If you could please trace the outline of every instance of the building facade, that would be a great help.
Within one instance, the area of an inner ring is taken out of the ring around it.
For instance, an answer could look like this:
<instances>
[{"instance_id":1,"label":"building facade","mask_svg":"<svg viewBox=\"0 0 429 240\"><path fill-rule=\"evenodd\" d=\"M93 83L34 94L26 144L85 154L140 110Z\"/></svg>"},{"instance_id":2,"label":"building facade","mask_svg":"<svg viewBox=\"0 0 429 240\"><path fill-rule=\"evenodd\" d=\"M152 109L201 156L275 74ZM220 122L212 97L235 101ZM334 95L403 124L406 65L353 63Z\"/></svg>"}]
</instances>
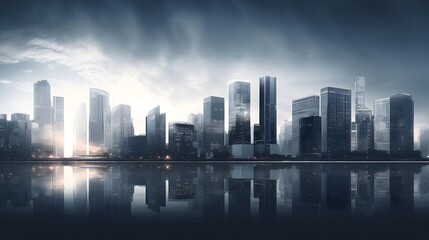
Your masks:
<instances>
[{"instance_id":1,"label":"building facade","mask_svg":"<svg viewBox=\"0 0 429 240\"><path fill-rule=\"evenodd\" d=\"M195 134L194 129L194 125L189 123L179 122L169 123L169 138L168 149L173 159L194 158L197 156L197 151L193 144L194 142Z\"/></svg>"},{"instance_id":2,"label":"building facade","mask_svg":"<svg viewBox=\"0 0 429 240\"><path fill-rule=\"evenodd\" d=\"M319 100L320 102L319 96L315 95L314 96L304 97L306 98L297 99L292 101L292 155L298 155L300 152L299 148L300 144L300 138L299 134L300 130L299 125L301 117L302 118L313 116L319 116Z\"/></svg>"},{"instance_id":3,"label":"building facade","mask_svg":"<svg viewBox=\"0 0 429 240\"><path fill-rule=\"evenodd\" d=\"M160 113L160 106L157 107L148 112L146 119L146 130L147 152L149 157L155 158L164 156L166 148L166 113Z\"/></svg>"},{"instance_id":4,"label":"building facade","mask_svg":"<svg viewBox=\"0 0 429 240\"><path fill-rule=\"evenodd\" d=\"M87 155L88 153L88 132L87 134L88 117L86 105L85 103L81 103L76 113L74 118L73 135L73 156Z\"/></svg>"},{"instance_id":5,"label":"building facade","mask_svg":"<svg viewBox=\"0 0 429 240\"><path fill-rule=\"evenodd\" d=\"M204 150L208 156L208 158L212 156L214 152L219 151L224 145L224 134L225 130L224 121L224 98L211 96L204 99L203 114L203 130Z\"/></svg>"},{"instance_id":6,"label":"building facade","mask_svg":"<svg viewBox=\"0 0 429 240\"><path fill-rule=\"evenodd\" d=\"M299 123L299 130L300 140L299 144L300 146L300 150L299 155L312 154L316 154L321 153L321 116L309 116L311 117L300 118Z\"/></svg>"},{"instance_id":7,"label":"building facade","mask_svg":"<svg viewBox=\"0 0 429 240\"><path fill-rule=\"evenodd\" d=\"M374 150L389 152L390 150L390 98L384 98L380 99L374 101L374 117L373 121L374 129Z\"/></svg>"},{"instance_id":8,"label":"building facade","mask_svg":"<svg viewBox=\"0 0 429 240\"><path fill-rule=\"evenodd\" d=\"M112 153L115 155L125 155L128 151L127 147L128 145L128 138L134 135L134 131L133 122L131 116L131 105L119 104L112 109Z\"/></svg>"},{"instance_id":9,"label":"building facade","mask_svg":"<svg viewBox=\"0 0 429 240\"><path fill-rule=\"evenodd\" d=\"M64 156L64 98L62 97L54 96L53 99L53 120L52 118L53 126L53 156L57 158L63 158Z\"/></svg>"},{"instance_id":10,"label":"building facade","mask_svg":"<svg viewBox=\"0 0 429 240\"><path fill-rule=\"evenodd\" d=\"M244 82L234 82L229 85L229 122L228 141L229 145L238 144L251 144L251 134L250 111L250 83Z\"/></svg>"},{"instance_id":11,"label":"building facade","mask_svg":"<svg viewBox=\"0 0 429 240\"><path fill-rule=\"evenodd\" d=\"M414 102L411 95L407 94L399 93L401 94L396 94L390 97L390 154L393 155L407 153L414 151Z\"/></svg>"},{"instance_id":12,"label":"building facade","mask_svg":"<svg viewBox=\"0 0 429 240\"><path fill-rule=\"evenodd\" d=\"M260 78L259 85L259 123L262 134L264 144L277 144L277 98L276 77L265 76Z\"/></svg>"},{"instance_id":13,"label":"building facade","mask_svg":"<svg viewBox=\"0 0 429 240\"><path fill-rule=\"evenodd\" d=\"M90 100L89 123L89 154L97 155L98 154L109 154L111 151L111 115L109 99L109 93L100 89L90 88Z\"/></svg>"},{"instance_id":14,"label":"building facade","mask_svg":"<svg viewBox=\"0 0 429 240\"><path fill-rule=\"evenodd\" d=\"M33 130L32 143L35 153L36 157L47 157L52 155L52 113L51 92L50 85L47 80L43 80L36 82L33 86L33 99L34 121L38 126Z\"/></svg>"}]
</instances>

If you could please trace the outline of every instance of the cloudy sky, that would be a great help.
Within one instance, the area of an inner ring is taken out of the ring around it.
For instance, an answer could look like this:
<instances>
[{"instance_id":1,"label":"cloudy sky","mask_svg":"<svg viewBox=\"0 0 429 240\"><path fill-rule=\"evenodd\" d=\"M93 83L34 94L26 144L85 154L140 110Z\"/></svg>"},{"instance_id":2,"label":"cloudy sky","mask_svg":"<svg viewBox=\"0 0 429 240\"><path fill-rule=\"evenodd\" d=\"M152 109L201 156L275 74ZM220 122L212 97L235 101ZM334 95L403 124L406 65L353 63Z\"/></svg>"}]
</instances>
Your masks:
<instances>
[{"instance_id":1,"label":"cloudy sky","mask_svg":"<svg viewBox=\"0 0 429 240\"><path fill-rule=\"evenodd\" d=\"M416 128L428 124L429 52L429 3L425 1L346 1L342 0L310 1L303 0L287 1L203 1L25 1L3 1L0 10L0 113L26 112L32 114L32 93L33 83L44 78L50 82L52 95L65 96L66 114L66 156L71 154L73 117L81 101L88 103L90 87L102 88L110 93L112 107L120 103L131 104L136 133L144 133L144 118L147 112L158 105L167 113L167 121L186 120L188 113L202 112L202 99L210 95L227 97L227 84L238 79L252 82L252 122L258 122L258 77L266 75L276 76L278 83L278 123L291 118L291 99L319 93L321 87L332 86L352 89L355 76L365 76L367 83L367 105L372 108L372 100L400 92L411 93L415 101L416 117L415 122Z\"/></svg>"}]
</instances>

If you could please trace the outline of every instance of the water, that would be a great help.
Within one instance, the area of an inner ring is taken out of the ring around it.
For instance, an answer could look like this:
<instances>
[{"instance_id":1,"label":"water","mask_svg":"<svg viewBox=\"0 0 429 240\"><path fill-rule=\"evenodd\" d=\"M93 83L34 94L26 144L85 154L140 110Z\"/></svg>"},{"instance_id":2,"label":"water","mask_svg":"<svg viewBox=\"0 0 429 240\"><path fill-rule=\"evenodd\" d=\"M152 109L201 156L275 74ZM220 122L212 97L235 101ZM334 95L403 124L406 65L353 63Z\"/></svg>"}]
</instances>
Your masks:
<instances>
[{"instance_id":1,"label":"water","mask_svg":"<svg viewBox=\"0 0 429 240\"><path fill-rule=\"evenodd\" d=\"M271 239L276 238L309 239L427 239L428 231L426 226L429 215L429 165L422 163L343 163L339 164L315 163L296 164L276 163L266 164L238 163L174 163L170 164L138 163L0 163L0 237L23 238L42 236L46 238L94 239L94 237L118 239L136 237L142 238L233 239Z\"/></svg>"}]
</instances>

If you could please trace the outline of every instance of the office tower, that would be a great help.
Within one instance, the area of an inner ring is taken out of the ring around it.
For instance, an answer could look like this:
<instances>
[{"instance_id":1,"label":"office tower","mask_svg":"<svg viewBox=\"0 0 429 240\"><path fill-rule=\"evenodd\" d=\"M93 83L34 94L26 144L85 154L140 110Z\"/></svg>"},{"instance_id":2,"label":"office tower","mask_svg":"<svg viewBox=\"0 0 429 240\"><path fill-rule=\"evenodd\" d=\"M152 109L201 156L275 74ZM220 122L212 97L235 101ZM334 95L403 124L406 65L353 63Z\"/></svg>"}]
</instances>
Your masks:
<instances>
[{"instance_id":1,"label":"office tower","mask_svg":"<svg viewBox=\"0 0 429 240\"><path fill-rule=\"evenodd\" d=\"M427 158L429 155L429 128L421 128L420 131L420 149L421 155L423 158Z\"/></svg>"},{"instance_id":2,"label":"office tower","mask_svg":"<svg viewBox=\"0 0 429 240\"><path fill-rule=\"evenodd\" d=\"M2 151L4 147L5 148L6 148L8 144L8 124L7 115L5 114L0 114L0 151Z\"/></svg>"},{"instance_id":3,"label":"office tower","mask_svg":"<svg viewBox=\"0 0 429 240\"><path fill-rule=\"evenodd\" d=\"M194 139L194 125L188 123L178 122L169 123L169 141L168 146L169 154L171 154L174 159L187 158L192 157L196 157L197 153L193 145Z\"/></svg>"},{"instance_id":4,"label":"office tower","mask_svg":"<svg viewBox=\"0 0 429 240\"><path fill-rule=\"evenodd\" d=\"M286 119L282 125L281 125L280 129L279 140L280 148L280 152L281 154L286 156L289 155L293 155L292 146L292 122L287 120Z\"/></svg>"},{"instance_id":5,"label":"office tower","mask_svg":"<svg viewBox=\"0 0 429 240\"><path fill-rule=\"evenodd\" d=\"M188 122L189 122L194 125L194 135L195 133L194 140L194 147L198 148L197 149L197 155L200 156L200 155L203 150L203 115L200 113L196 114L192 114L192 113L188 115Z\"/></svg>"},{"instance_id":6,"label":"office tower","mask_svg":"<svg viewBox=\"0 0 429 240\"><path fill-rule=\"evenodd\" d=\"M42 80L35 83L33 87L33 99L34 121L37 125L37 127L34 131L34 135L32 141L33 146L37 156L46 157L52 155L52 111L51 96L50 85L47 80Z\"/></svg>"},{"instance_id":7,"label":"office tower","mask_svg":"<svg viewBox=\"0 0 429 240\"><path fill-rule=\"evenodd\" d=\"M128 138L134 135L134 131L133 122L131 116L131 106L123 104L119 104L112 109L112 153L116 155L126 154L128 151L127 147L128 143Z\"/></svg>"},{"instance_id":8,"label":"office tower","mask_svg":"<svg viewBox=\"0 0 429 240\"><path fill-rule=\"evenodd\" d=\"M374 149L376 150L390 152L390 98L384 98L380 99L374 101Z\"/></svg>"},{"instance_id":9,"label":"office tower","mask_svg":"<svg viewBox=\"0 0 429 240\"><path fill-rule=\"evenodd\" d=\"M299 142L299 146L300 152L298 153L302 155L305 154L312 154L321 153L321 116L311 116L309 117L301 118L299 121L299 136L300 134Z\"/></svg>"},{"instance_id":10,"label":"office tower","mask_svg":"<svg viewBox=\"0 0 429 240\"><path fill-rule=\"evenodd\" d=\"M250 144L251 142L250 112L250 83L244 82L234 82L229 85L229 124L228 141L229 145L238 144Z\"/></svg>"},{"instance_id":11,"label":"office tower","mask_svg":"<svg viewBox=\"0 0 429 240\"><path fill-rule=\"evenodd\" d=\"M373 126L372 111L366 107L365 102L365 77L360 76L356 78L355 85L355 112L356 134L355 139L352 135L352 142L354 138L356 143L355 145L351 144L356 148L351 151L356 150L360 152L367 152L373 148Z\"/></svg>"},{"instance_id":12,"label":"office tower","mask_svg":"<svg viewBox=\"0 0 429 240\"><path fill-rule=\"evenodd\" d=\"M259 101L259 122L262 133L263 141L264 144L277 144L277 112L276 107L277 103L276 90L276 77L265 76L260 78Z\"/></svg>"},{"instance_id":13,"label":"office tower","mask_svg":"<svg viewBox=\"0 0 429 240\"><path fill-rule=\"evenodd\" d=\"M78 110L77 111L74 118L73 137L73 156L86 155L88 146L87 141L87 110L86 105L85 103L81 103Z\"/></svg>"},{"instance_id":14,"label":"office tower","mask_svg":"<svg viewBox=\"0 0 429 240\"><path fill-rule=\"evenodd\" d=\"M329 87L321 89L321 113L322 135L322 152L332 156L348 153L350 152L351 140L351 90Z\"/></svg>"},{"instance_id":15,"label":"office tower","mask_svg":"<svg viewBox=\"0 0 429 240\"><path fill-rule=\"evenodd\" d=\"M158 157L163 156L165 152L166 136L166 113L160 113L160 106L158 106L152 110L148 112L146 119L146 126L147 148L149 156L154 157Z\"/></svg>"},{"instance_id":16,"label":"office tower","mask_svg":"<svg viewBox=\"0 0 429 240\"><path fill-rule=\"evenodd\" d=\"M208 156L212 156L214 152L219 151L224 145L224 98L211 96L204 99L203 114L203 135L204 147L205 151Z\"/></svg>"},{"instance_id":17,"label":"office tower","mask_svg":"<svg viewBox=\"0 0 429 240\"><path fill-rule=\"evenodd\" d=\"M358 139L357 124L356 122L352 122L351 125L351 152L357 151L358 149Z\"/></svg>"},{"instance_id":18,"label":"office tower","mask_svg":"<svg viewBox=\"0 0 429 240\"><path fill-rule=\"evenodd\" d=\"M12 119L8 124L8 143L14 156L14 157L18 157L23 159L30 158L31 156L32 133L33 125L29 120L29 115L20 113L13 113L11 119Z\"/></svg>"},{"instance_id":19,"label":"office tower","mask_svg":"<svg viewBox=\"0 0 429 240\"><path fill-rule=\"evenodd\" d=\"M409 153L414 151L414 102L410 94L396 94L390 97L390 154L398 154Z\"/></svg>"},{"instance_id":20,"label":"office tower","mask_svg":"<svg viewBox=\"0 0 429 240\"><path fill-rule=\"evenodd\" d=\"M53 99L53 152L53 156L59 158L63 158L64 156L64 98L62 97L54 96Z\"/></svg>"},{"instance_id":21,"label":"office tower","mask_svg":"<svg viewBox=\"0 0 429 240\"><path fill-rule=\"evenodd\" d=\"M373 122L372 109L358 109L356 110L357 144L357 151L362 152L367 152L372 149L374 148L373 124Z\"/></svg>"},{"instance_id":22,"label":"office tower","mask_svg":"<svg viewBox=\"0 0 429 240\"><path fill-rule=\"evenodd\" d=\"M90 101L89 124L89 153L94 155L101 154L110 153L111 149L111 116L109 100L109 93L100 89L90 88Z\"/></svg>"},{"instance_id":23,"label":"office tower","mask_svg":"<svg viewBox=\"0 0 429 240\"><path fill-rule=\"evenodd\" d=\"M136 158L138 159L147 156L147 139L145 135L140 135L136 136L133 136L129 137L128 142L128 147L127 145L128 151L128 156L132 158Z\"/></svg>"},{"instance_id":24,"label":"office tower","mask_svg":"<svg viewBox=\"0 0 429 240\"><path fill-rule=\"evenodd\" d=\"M313 95L315 96L304 97L306 98L297 99L292 101L292 155L298 155L300 152L299 145L300 147L299 125L300 119L303 118L313 116L319 116L319 96Z\"/></svg>"}]
</instances>

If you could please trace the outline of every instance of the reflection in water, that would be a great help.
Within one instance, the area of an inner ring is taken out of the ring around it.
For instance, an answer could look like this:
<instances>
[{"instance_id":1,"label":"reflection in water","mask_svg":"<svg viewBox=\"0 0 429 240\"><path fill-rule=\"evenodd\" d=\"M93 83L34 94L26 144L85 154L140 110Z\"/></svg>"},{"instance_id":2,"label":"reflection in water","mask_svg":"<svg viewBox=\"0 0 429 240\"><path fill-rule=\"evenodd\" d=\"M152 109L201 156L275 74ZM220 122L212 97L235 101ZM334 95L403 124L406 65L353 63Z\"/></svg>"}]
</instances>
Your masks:
<instances>
[{"instance_id":1,"label":"reflection in water","mask_svg":"<svg viewBox=\"0 0 429 240\"><path fill-rule=\"evenodd\" d=\"M140 221L197 221L221 223L248 222L282 222L288 219L322 218L326 217L345 218L361 218L391 216L424 215L429 213L429 166L406 164L348 164L344 165L326 164L191 164L110 164L76 165L66 166L50 164L1 164L0 169L0 217L3 221L9 218L58 219L76 217L80 219L91 219L115 221L123 219L134 219Z\"/></svg>"}]
</instances>

